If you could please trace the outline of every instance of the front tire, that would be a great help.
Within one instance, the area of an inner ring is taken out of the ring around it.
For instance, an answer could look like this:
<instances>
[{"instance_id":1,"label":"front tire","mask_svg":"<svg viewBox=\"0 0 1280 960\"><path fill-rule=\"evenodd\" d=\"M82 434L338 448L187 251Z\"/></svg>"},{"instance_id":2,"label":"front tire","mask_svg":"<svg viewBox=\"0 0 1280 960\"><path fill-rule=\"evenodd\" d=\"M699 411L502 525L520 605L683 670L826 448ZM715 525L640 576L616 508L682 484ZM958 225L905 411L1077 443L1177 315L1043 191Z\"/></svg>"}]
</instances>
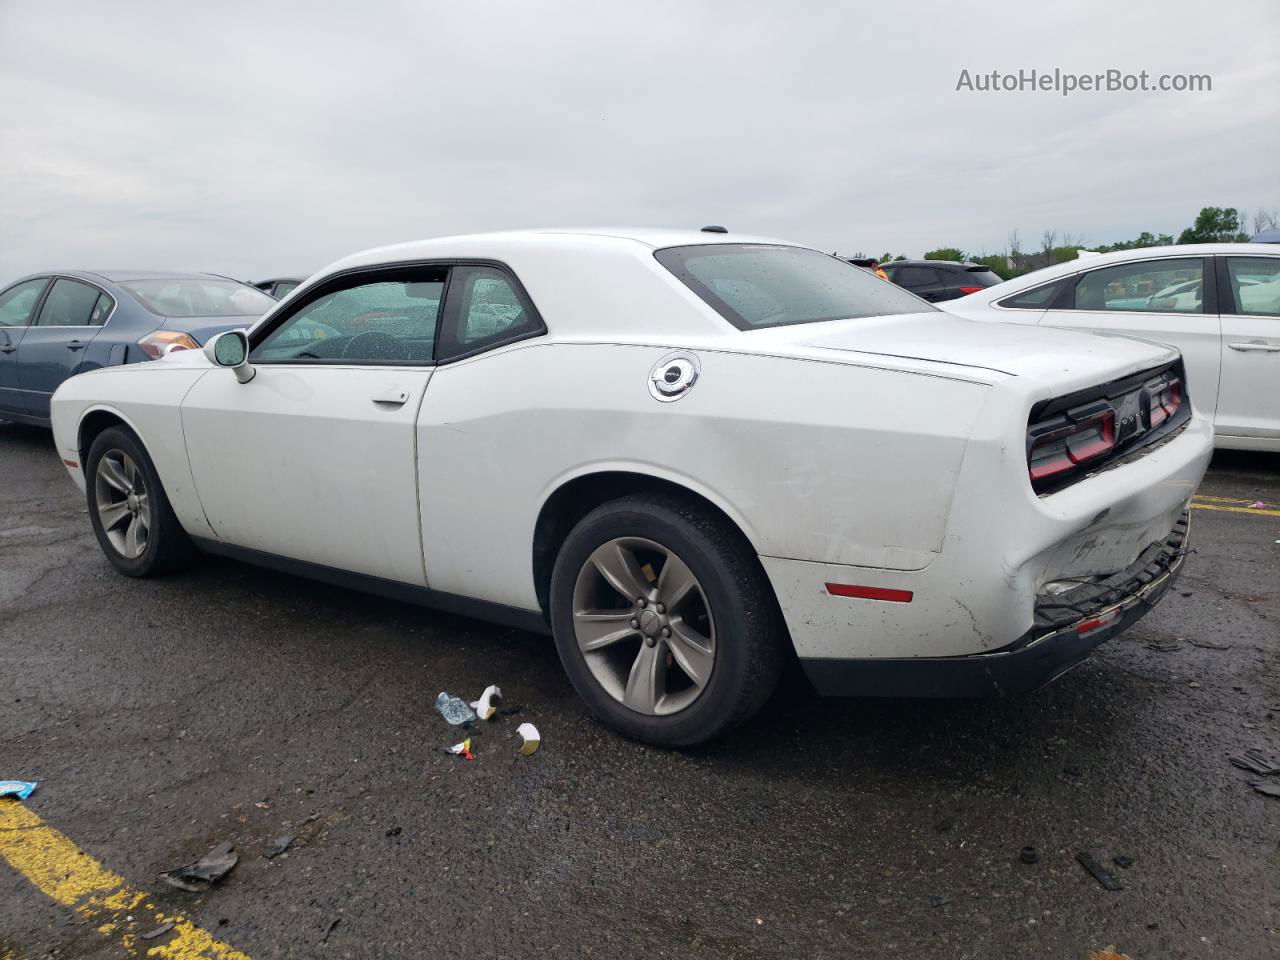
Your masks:
<instances>
[{"instance_id":1,"label":"front tire","mask_svg":"<svg viewBox=\"0 0 1280 960\"><path fill-rule=\"evenodd\" d=\"M87 501L92 526L101 548L117 571L132 577L155 577L178 570L190 564L197 551L176 518L151 459L137 436L125 427L110 427L94 440L85 463Z\"/></svg>"},{"instance_id":2,"label":"front tire","mask_svg":"<svg viewBox=\"0 0 1280 960\"><path fill-rule=\"evenodd\" d=\"M612 501L593 510L571 530L557 557L551 581L551 617L558 653L575 689L603 721L629 737L665 747L685 747L710 740L746 720L761 708L776 687L782 668L785 633L770 585L756 556L738 530L718 515L690 501L672 495L635 495Z\"/></svg>"}]
</instances>

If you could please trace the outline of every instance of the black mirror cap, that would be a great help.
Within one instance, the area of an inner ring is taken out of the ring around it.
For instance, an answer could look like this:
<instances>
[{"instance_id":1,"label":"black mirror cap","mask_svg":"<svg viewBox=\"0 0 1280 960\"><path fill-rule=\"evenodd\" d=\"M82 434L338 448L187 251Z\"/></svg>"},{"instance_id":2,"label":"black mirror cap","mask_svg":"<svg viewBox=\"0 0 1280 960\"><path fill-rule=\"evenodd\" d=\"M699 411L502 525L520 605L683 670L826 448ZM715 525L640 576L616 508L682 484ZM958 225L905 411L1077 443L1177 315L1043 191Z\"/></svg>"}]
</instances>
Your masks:
<instances>
[{"instance_id":1,"label":"black mirror cap","mask_svg":"<svg viewBox=\"0 0 1280 960\"><path fill-rule=\"evenodd\" d=\"M723 234L727 234L729 231L724 226L716 225L708 225L701 228L700 232Z\"/></svg>"}]
</instances>

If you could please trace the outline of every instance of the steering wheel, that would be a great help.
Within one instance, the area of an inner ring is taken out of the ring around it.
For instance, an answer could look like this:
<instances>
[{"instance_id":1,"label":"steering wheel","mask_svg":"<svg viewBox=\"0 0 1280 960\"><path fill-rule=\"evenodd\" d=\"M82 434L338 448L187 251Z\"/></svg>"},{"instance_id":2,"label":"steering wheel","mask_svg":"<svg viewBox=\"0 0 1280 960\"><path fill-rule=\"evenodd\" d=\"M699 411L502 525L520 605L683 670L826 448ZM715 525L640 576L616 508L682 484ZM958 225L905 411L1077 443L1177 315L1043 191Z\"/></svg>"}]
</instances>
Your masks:
<instances>
[{"instance_id":1,"label":"steering wheel","mask_svg":"<svg viewBox=\"0 0 1280 960\"><path fill-rule=\"evenodd\" d=\"M384 332L378 331L368 331L353 336L343 347L342 355L344 359L385 360L410 360L409 355L403 344L396 338Z\"/></svg>"}]
</instances>

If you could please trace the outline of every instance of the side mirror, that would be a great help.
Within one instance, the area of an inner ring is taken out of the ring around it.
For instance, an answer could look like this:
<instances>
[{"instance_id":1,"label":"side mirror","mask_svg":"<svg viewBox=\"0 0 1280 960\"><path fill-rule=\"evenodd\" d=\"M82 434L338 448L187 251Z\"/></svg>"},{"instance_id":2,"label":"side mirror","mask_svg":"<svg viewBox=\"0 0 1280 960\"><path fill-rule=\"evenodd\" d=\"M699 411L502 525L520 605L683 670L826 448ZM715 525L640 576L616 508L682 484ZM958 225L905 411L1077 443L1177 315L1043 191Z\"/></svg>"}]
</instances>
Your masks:
<instances>
[{"instance_id":1,"label":"side mirror","mask_svg":"<svg viewBox=\"0 0 1280 960\"><path fill-rule=\"evenodd\" d=\"M247 383L252 380L256 372L255 368L248 362L249 346L247 335L243 330L233 330L219 334L211 339L203 348L203 353L215 365L231 369L240 383Z\"/></svg>"}]
</instances>

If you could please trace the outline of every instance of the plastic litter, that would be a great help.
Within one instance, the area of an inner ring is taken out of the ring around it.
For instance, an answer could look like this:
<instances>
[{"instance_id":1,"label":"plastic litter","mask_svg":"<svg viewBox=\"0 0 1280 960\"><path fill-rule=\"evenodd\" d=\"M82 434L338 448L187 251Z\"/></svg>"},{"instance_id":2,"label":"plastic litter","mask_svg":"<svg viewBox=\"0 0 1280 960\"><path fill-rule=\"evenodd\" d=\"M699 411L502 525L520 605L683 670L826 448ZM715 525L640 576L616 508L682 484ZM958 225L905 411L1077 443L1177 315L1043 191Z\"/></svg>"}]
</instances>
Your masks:
<instances>
[{"instance_id":1,"label":"plastic litter","mask_svg":"<svg viewBox=\"0 0 1280 960\"><path fill-rule=\"evenodd\" d=\"M1265 781L1252 781L1250 784L1255 791L1263 795L1273 797L1280 798L1280 783Z\"/></svg>"},{"instance_id":2,"label":"plastic litter","mask_svg":"<svg viewBox=\"0 0 1280 960\"><path fill-rule=\"evenodd\" d=\"M1117 891L1125 889L1088 851L1081 851L1076 854L1076 861L1088 872L1108 891Z\"/></svg>"},{"instance_id":3,"label":"plastic litter","mask_svg":"<svg viewBox=\"0 0 1280 960\"><path fill-rule=\"evenodd\" d=\"M0 797L7 796L13 796L20 800L26 800L37 787L38 782L34 782L15 780L0 780Z\"/></svg>"},{"instance_id":4,"label":"plastic litter","mask_svg":"<svg viewBox=\"0 0 1280 960\"><path fill-rule=\"evenodd\" d=\"M1133 857L1121 854L1113 857L1113 861L1115 864L1123 869L1127 869L1132 866L1135 861Z\"/></svg>"},{"instance_id":5,"label":"plastic litter","mask_svg":"<svg viewBox=\"0 0 1280 960\"><path fill-rule=\"evenodd\" d=\"M223 877L237 864L238 858L231 843L225 841L214 847L198 861L160 874L160 878L169 885L188 892L198 893L206 890Z\"/></svg>"},{"instance_id":6,"label":"plastic litter","mask_svg":"<svg viewBox=\"0 0 1280 960\"><path fill-rule=\"evenodd\" d=\"M286 852L292 844L296 838L292 835L284 835L276 839L270 849L266 852L265 857L268 859L272 859Z\"/></svg>"},{"instance_id":7,"label":"plastic litter","mask_svg":"<svg viewBox=\"0 0 1280 960\"><path fill-rule=\"evenodd\" d=\"M1260 748L1250 748L1237 755L1228 756L1230 761L1236 767L1258 774L1265 775L1280 773L1280 761L1276 757L1266 755Z\"/></svg>"},{"instance_id":8,"label":"plastic litter","mask_svg":"<svg viewBox=\"0 0 1280 960\"><path fill-rule=\"evenodd\" d=\"M530 755L537 751L540 745L540 735L537 729L532 723L524 722L518 727L516 732L522 739L522 744L519 751L521 755Z\"/></svg>"},{"instance_id":9,"label":"plastic litter","mask_svg":"<svg viewBox=\"0 0 1280 960\"><path fill-rule=\"evenodd\" d=\"M477 719L475 712L464 700L441 691L436 700L436 708L448 723L455 726L473 722Z\"/></svg>"},{"instance_id":10,"label":"plastic litter","mask_svg":"<svg viewBox=\"0 0 1280 960\"><path fill-rule=\"evenodd\" d=\"M949 897L941 895L930 895L929 900L931 907L938 908L946 905L949 901Z\"/></svg>"},{"instance_id":11,"label":"plastic litter","mask_svg":"<svg viewBox=\"0 0 1280 960\"><path fill-rule=\"evenodd\" d=\"M496 704L502 701L502 694L500 688L495 685L487 686L478 700L470 703L470 706L481 720L490 720L497 712Z\"/></svg>"},{"instance_id":12,"label":"plastic litter","mask_svg":"<svg viewBox=\"0 0 1280 960\"><path fill-rule=\"evenodd\" d=\"M448 747L443 747L441 751L457 756L461 756L470 761L475 759L475 755L471 752L471 739L467 738L466 740Z\"/></svg>"},{"instance_id":13,"label":"plastic litter","mask_svg":"<svg viewBox=\"0 0 1280 960\"><path fill-rule=\"evenodd\" d=\"M147 932L140 934L139 938L143 940L150 940L158 938L173 929L177 924L173 921L169 921Z\"/></svg>"},{"instance_id":14,"label":"plastic litter","mask_svg":"<svg viewBox=\"0 0 1280 960\"><path fill-rule=\"evenodd\" d=\"M1264 509L1267 505L1264 501L1258 500L1249 504L1250 509Z\"/></svg>"},{"instance_id":15,"label":"plastic litter","mask_svg":"<svg viewBox=\"0 0 1280 960\"><path fill-rule=\"evenodd\" d=\"M1034 846L1025 846L1020 850L1019 859L1021 863L1031 865L1039 862L1039 855Z\"/></svg>"}]
</instances>

